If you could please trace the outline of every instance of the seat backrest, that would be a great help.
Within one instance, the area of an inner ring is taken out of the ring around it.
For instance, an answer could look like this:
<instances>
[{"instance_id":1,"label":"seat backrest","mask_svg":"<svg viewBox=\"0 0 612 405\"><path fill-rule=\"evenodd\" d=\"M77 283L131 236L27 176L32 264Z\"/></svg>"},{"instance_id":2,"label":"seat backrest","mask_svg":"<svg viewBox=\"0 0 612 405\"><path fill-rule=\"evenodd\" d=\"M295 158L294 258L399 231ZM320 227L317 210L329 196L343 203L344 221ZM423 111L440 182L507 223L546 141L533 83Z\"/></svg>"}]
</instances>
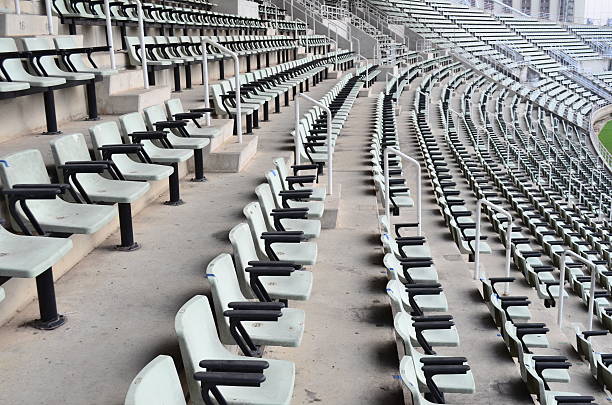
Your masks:
<instances>
[{"instance_id":1,"label":"seat backrest","mask_svg":"<svg viewBox=\"0 0 612 405\"><path fill-rule=\"evenodd\" d=\"M266 178L270 187L277 208L282 208L282 201L279 193L283 190L277 170L272 170L266 173Z\"/></svg>"},{"instance_id":2,"label":"seat backrest","mask_svg":"<svg viewBox=\"0 0 612 405\"><path fill-rule=\"evenodd\" d=\"M7 155L1 158L8 162L9 166L0 165L0 176L3 186L7 188L11 188L16 184L51 184L40 150L28 149Z\"/></svg>"},{"instance_id":3,"label":"seat backrest","mask_svg":"<svg viewBox=\"0 0 612 405\"><path fill-rule=\"evenodd\" d=\"M251 202L242 210L247 219L251 233L258 255L261 260L269 260L265 252L265 244L261 237L262 233L267 232L265 223L259 203L255 202Z\"/></svg>"},{"instance_id":4,"label":"seat backrest","mask_svg":"<svg viewBox=\"0 0 612 405\"><path fill-rule=\"evenodd\" d=\"M284 158L280 157L275 159L274 159L273 163L280 176L281 184L283 187L287 191L288 187L286 183L286 178L288 175L286 162Z\"/></svg>"},{"instance_id":5,"label":"seat backrest","mask_svg":"<svg viewBox=\"0 0 612 405\"><path fill-rule=\"evenodd\" d=\"M417 376L414 369L413 360L410 356L404 356L400 363L400 373L402 382L412 397L412 405L433 405L433 403L423 398L418 388L418 382Z\"/></svg>"},{"instance_id":6,"label":"seat backrest","mask_svg":"<svg viewBox=\"0 0 612 405\"><path fill-rule=\"evenodd\" d=\"M266 225L267 229L272 232L276 230L271 214L275 208L274 198L271 191L269 184L265 183L256 187L255 192L257 196Z\"/></svg>"},{"instance_id":7,"label":"seat backrest","mask_svg":"<svg viewBox=\"0 0 612 405\"><path fill-rule=\"evenodd\" d=\"M135 132L142 131L148 131L147 127L141 113L137 112L126 114L119 117L120 126L123 138L126 143L131 143L132 141L129 135ZM158 147L149 140L143 140L139 142L142 143L145 150L148 152Z\"/></svg>"},{"instance_id":8,"label":"seat backrest","mask_svg":"<svg viewBox=\"0 0 612 405\"><path fill-rule=\"evenodd\" d=\"M154 124L158 122L164 121L168 120L163 105L159 104L149 107L145 108L143 111L146 124L149 130L153 131L155 128Z\"/></svg>"},{"instance_id":9,"label":"seat backrest","mask_svg":"<svg viewBox=\"0 0 612 405\"><path fill-rule=\"evenodd\" d=\"M149 363L139 372L130 385L125 400L124 405L187 405L183 394L181 384L173 361L171 357L166 355L160 355Z\"/></svg>"},{"instance_id":10,"label":"seat backrest","mask_svg":"<svg viewBox=\"0 0 612 405\"><path fill-rule=\"evenodd\" d=\"M214 359L221 360L235 357L227 351L218 338L210 305L207 297L197 294L179 309L175 318L175 328L185 369L185 375L191 377L187 379L191 399L198 405L203 405L199 382L192 378L196 371L200 371L199 362L205 359Z\"/></svg>"},{"instance_id":11,"label":"seat backrest","mask_svg":"<svg viewBox=\"0 0 612 405\"><path fill-rule=\"evenodd\" d=\"M83 134L76 133L74 134L65 135L55 139L50 142L52 152L54 159L56 165L62 165L70 161L87 161L92 160Z\"/></svg>"},{"instance_id":12,"label":"seat backrest","mask_svg":"<svg viewBox=\"0 0 612 405\"><path fill-rule=\"evenodd\" d=\"M249 266L249 262L259 260L255 246L252 238L250 229L247 223L240 223L230 230L229 234L229 238L233 248L233 252L235 263L236 271L241 290L244 296L248 298L256 298L250 286L249 276L245 270Z\"/></svg>"},{"instance_id":13,"label":"seat backrest","mask_svg":"<svg viewBox=\"0 0 612 405\"><path fill-rule=\"evenodd\" d=\"M28 75L24 68L20 59L14 58L16 59L8 59L3 62L3 66L11 79L15 80L21 77L25 74ZM17 52L18 50L14 38L0 38L0 53Z\"/></svg>"},{"instance_id":14,"label":"seat backrest","mask_svg":"<svg viewBox=\"0 0 612 405\"><path fill-rule=\"evenodd\" d=\"M225 317L223 312L230 309L228 303L235 302L247 301L241 292L234 265L231 255L223 253L213 259L209 264L206 271L207 277L211 285L214 308L217 320L221 341L225 344L236 344L230 333L229 324L229 318Z\"/></svg>"},{"instance_id":15,"label":"seat backrest","mask_svg":"<svg viewBox=\"0 0 612 405\"><path fill-rule=\"evenodd\" d=\"M176 114L180 113L185 112L180 99L176 98L172 98L174 99L170 99L165 102L168 115L172 117Z\"/></svg>"},{"instance_id":16,"label":"seat backrest","mask_svg":"<svg viewBox=\"0 0 612 405\"><path fill-rule=\"evenodd\" d=\"M89 131L93 147L95 158L99 161L102 157L102 155L98 148L105 145L113 145L122 144L122 138L117 123L114 121L108 121L89 128ZM126 167L126 165L132 165L135 163L128 155L122 154L116 154L112 156L112 161L116 164L120 171Z\"/></svg>"}]
</instances>

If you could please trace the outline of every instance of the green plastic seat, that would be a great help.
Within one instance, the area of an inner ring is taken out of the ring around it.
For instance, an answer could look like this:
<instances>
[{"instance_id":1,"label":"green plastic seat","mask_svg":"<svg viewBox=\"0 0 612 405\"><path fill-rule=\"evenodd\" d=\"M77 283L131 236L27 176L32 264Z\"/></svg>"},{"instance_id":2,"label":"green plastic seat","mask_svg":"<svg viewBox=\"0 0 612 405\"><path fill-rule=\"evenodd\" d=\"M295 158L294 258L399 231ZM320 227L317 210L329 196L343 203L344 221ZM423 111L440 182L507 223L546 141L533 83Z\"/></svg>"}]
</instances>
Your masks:
<instances>
[{"instance_id":1,"label":"green plastic seat","mask_svg":"<svg viewBox=\"0 0 612 405\"><path fill-rule=\"evenodd\" d=\"M281 261L288 261L303 265L314 265L317 260L317 245L313 242L302 242L298 243L272 243L271 248ZM247 219L253 240L260 260L270 260L265 250L265 244L261 236L263 233L267 232L265 221L259 203L253 202L247 205L242 211Z\"/></svg>"},{"instance_id":2,"label":"green plastic seat","mask_svg":"<svg viewBox=\"0 0 612 405\"><path fill-rule=\"evenodd\" d=\"M122 203L131 203L137 200L141 197L150 189L150 184L143 182L114 180L106 178L97 173L80 173L75 176L91 200L95 202ZM56 168L68 162L87 162L91 160L85 139L82 134L72 134L59 137L51 141L51 147L55 162ZM58 177L63 179L62 171L58 168Z\"/></svg>"},{"instance_id":3,"label":"green plastic seat","mask_svg":"<svg viewBox=\"0 0 612 405\"><path fill-rule=\"evenodd\" d=\"M44 231L68 234L93 234L117 217L117 211L115 206L110 206L79 204L67 202L58 197L51 200L28 200L27 205ZM9 163L9 167L0 166L0 177L4 186L10 189L17 184L51 184L41 153L37 150L29 149L2 157ZM17 213L24 223L30 223L21 208L17 206Z\"/></svg>"},{"instance_id":4,"label":"green plastic seat","mask_svg":"<svg viewBox=\"0 0 612 405\"><path fill-rule=\"evenodd\" d=\"M250 275L245 270L250 267L249 262L258 261L259 259L248 224L241 223L232 228L229 234L229 238L232 245L238 279L242 293L246 298L257 298L249 282ZM312 290L313 280L313 273L307 270L293 271L289 276L261 276L259 279L271 299L299 300L303 301L309 299Z\"/></svg>"},{"instance_id":5,"label":"green plastic seat","mask_svg":"<svg viewBox=\"0 0 612 405\"><path fill-rule=\"evenodd\" d=\"M235 343L230 331L230 322L228 317L224 316L224 312L231 309L229 304L233 302L244 302L249 300L241 293L232 258L228 253L222 253L212 260L206 269L207 277L211 284L214 306L221 342L230 345ZM242 325L255 345L268 346L298 347L301 342L304 330L305 311L295 308L284 308L281 310L282 316L276 321L258 322L243 321Z\"/></svg>"},{"instance_id":6,"label":"green plastic seat","mask_svg":"<svg viewBox=\"0 0 612 405\"><path fill-rule=\"evenodd\" d=\"M193 376L196 371L204 371L198 364L203 360L250 360L255 361L260 359L244 357L232 353L222 344L217 335L215 324L208 299L204 296L195 296L180 308L175 319L175 326L186 375ZM295 377L295 367L293 363L287 361L270 359L261 359L269 362L269 367L264 370L265 381L258 388L242 387L219 387L220 391L228 403L232 405L290 405L292 396ZM200 383L192 378L187 379L191 401L197 405L203 405L200 388Z\"/></svg>"}]
</instances>

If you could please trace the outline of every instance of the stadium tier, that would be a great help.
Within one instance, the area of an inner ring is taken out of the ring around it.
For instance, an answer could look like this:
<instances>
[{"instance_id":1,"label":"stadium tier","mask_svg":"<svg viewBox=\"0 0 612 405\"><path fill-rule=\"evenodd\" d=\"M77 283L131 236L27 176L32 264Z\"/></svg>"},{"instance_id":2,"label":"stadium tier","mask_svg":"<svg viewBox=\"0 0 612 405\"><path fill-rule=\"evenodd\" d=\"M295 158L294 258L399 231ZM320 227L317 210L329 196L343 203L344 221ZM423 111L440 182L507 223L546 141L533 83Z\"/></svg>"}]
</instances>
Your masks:
<instances>
[{"instance_id":1,"label":"stadium tier","mask_svg":"<svg viewBox=\"0 0 612 405\"><path fill-rule=\"evenodd\" d=\"M612 34L603 7L599 19L582 20L586 0L78 0L4 1L0 15L0 339L0 404L250 405L327 404L401 405L462 404L545 405L608 404L612 397L612 154L603 128L612 116Z\"/></svg>"}]
</instances>

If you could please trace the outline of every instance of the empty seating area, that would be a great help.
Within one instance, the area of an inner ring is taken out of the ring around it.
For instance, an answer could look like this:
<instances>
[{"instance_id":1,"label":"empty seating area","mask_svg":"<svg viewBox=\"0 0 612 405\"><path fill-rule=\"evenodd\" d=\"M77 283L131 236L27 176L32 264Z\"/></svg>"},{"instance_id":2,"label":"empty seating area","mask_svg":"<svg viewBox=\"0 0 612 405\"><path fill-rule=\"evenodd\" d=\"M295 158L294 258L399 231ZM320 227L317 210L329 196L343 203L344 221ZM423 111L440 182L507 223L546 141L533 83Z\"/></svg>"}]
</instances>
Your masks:
<instances>
[{"instance_id":1,"label":"empty seating area","mask_svg":"<svg viewBox=\"0 0 612 405\"><path fill-rule=\"evenodd\" d=\"M603 27L558 22L490 11L456 0L364 0L360 2L294 0L54 1L30 4L19 0L1 12L0 67L0 255L0 404L251 405L325 404L412 405L451 404L555 405L608 404L612 395L612 172L598 132L612 117L611 29Z\"/></svg>"}]
</instances>

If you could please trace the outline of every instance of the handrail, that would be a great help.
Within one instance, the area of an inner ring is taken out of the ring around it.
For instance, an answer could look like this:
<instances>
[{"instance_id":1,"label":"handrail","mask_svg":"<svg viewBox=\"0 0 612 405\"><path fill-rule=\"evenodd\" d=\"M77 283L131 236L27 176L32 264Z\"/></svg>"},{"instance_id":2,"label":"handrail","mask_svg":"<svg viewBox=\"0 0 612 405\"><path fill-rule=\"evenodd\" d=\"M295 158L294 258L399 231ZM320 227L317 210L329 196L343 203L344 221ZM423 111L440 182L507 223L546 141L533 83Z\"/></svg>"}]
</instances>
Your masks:
<instances>
[{"instance_id":1,"label":"handrail","mask_svg":"<svg viewBox=\"0 0 612 405\"><path fill-rule=\"evenodd\" d=\"M390 228L391 226L390 203L389 167L389 153L393 153L412 163L417 168L417 216L418 236L421 236L422 232L421 217L422 219L422 205L421 201L422 191L422 186L421 167L418 161L395 148L387 146L384 151L384 158L383 165L385 181L385 212Z\"/></svg>"},{"instance_id":2,"label":"handrail","mask_svg":"<svg viewBox=\"0 0 612 405\"><path fill-rule=\"evenodd\" d=\"M204 101L204 105L206 109L210 108L210 98L209 83L208 60L208 53L206 43L202 42L201 43L202 62L203 74ZM207 127L211 125L211 115L210 111L205 113L206 121L206 125Z\"/></svg>"},{"instance_id":3,"label":"handrail","mask_svg":"<svg viewBox=\"0 0 612 405\"><path fill-rule=\"evenodd\" d=\"M300 164L301 148L301 140L299 136L299 113L300 109L299 104L299 97L303 98L322 108L326 112L327 120L327 177L327 195L331 195L333 191L333 156L332 133L332 113L328 106L320 102L305 94L299 93L295 99L295 115L296 119L295 134L295 143L296 153L295 164Z\"/></svg>"},{"instance_id":4,"label":"handrail","mask_svg":"<svg viewBox=\"0 0 612 405\"><path fill-rule=\"evenodd\" d=\"M242 145L242 120L240 82L240 64L238 55L234 52L214 41L208 38L202 38L202 42L207 43L215 47L222 52L232 57L234 64L235 94L236 111L234 115L236 122L236 126L238 139L238 143ZM208 77L206 74L204 78L205 82L204 85L206 90L208 86ZM257 109L252 114L258 114ZM202 63L208 63L205 59Z\"/></svg>"},{"instance_id":5,"label":"handrail","mask_svg":"<svg viewBox=\"0 0 612 405\"><path fill-rule=\"evenodd\" d=\"M109 54L111 65L111 69L116 69L116 61L114 51L113 39L111 18L109 0L104 0L104 5L105 21L106 29L107 41L109 48ZM14 0L18 3L20 0Z\"/></svg>"},{"instance_id":6,"label":"handrail","mask_svg":"<svg viewBox=\"0 0 612 405\"><path fill-rule=\"evenodd\" d=\"M0 160L0 163L4 165L6 167L10 167L10 166L8 162L9 161L4 160Z\"/></svg>"},{"instance_id":7,"label":"handrail","mask_svg":"<svg viewBox=\"0 0 612 405\"><path fill-rule=\"evenodd\" d=\"M566 260L567 256L571 256L571 257L587 266L591 268L591 280L590 293L588 307L588 319L587 323L588 325L587 330L592 330L593 324L593 318L594 300L597 270L597 266L591 261L582 257L571 250L566 250L561 254L560 263L559 298L559 302L557 322L560 328L562 326L564 301L564 289L566 265Z\"/></svg>"},{"instance_id":8,"label":"handrail","mask_svg":"<svg viewBox=\"0 0 612 405\"><path fill-rule=\"evenodd\" d=\"M512 228L514 220L510 213L499 206L490 202L485 198L483 198L478 200L477 204L478 208L476 219L475 248L474 265L474 280L478 280L480 277L480 232L482 216L482 206L483 204L487 206L491 209L500 213L508 218L508 222L506 230L506 256L505 267L506 277L510 277L511 259L511 240ZM504 295L508 295L510 292L510 283L506 281L504 289Z\"/></svg>"},{"instance_id":9,"label":"handrail","mask_svg":"<svg viewBox=\"0 0 612 405\"><path fill-rule=\"evenodd\" d=\"M358 57L364 60L365 60L366 64L366 83L365 81L366 88L369 88L369 67L368 69L369 62L367 58L366 58L360 54L359 53Z\"/></svg>"},{"instance_id":10,"label":"handrail","mask_svg":"<svg viewBox=\"0 0 612 405\"><path fill-rule=\"evenodd\" d=\"M21 0L14 0L15 8L15 12L18 16L19 15L21 14L20 1Z\"/></svg>"},{"instance_id":11,"label":"handrail","mask_svg":"<svg viewBox=\"0 0 612 405\"><path fill-rule=\"evenodd\" d=\"M397 100L397 95L399 84L399 80L400 76L390 72L386 72L385 80L386 82L385 90L385 94L388 95L389 87L388 89L389 84L388 79L390 75L396 79L396 88L394 94L394 99Z\"/></svg>"},{"instance_id":12,"label":"handrail","mask_svg":"<svg viewBox=\"0 0 612 405\"><path fill-rule=\"evenodd\" d=\"M147 58L145 46L144 23L142 4L140 0L135 0L137 6L138 26L138 33L140 45L140 54L143 73L143 77L144 89L148 89L149 87L148 71L147 66Z\"/></svg>"}]
</instances>

